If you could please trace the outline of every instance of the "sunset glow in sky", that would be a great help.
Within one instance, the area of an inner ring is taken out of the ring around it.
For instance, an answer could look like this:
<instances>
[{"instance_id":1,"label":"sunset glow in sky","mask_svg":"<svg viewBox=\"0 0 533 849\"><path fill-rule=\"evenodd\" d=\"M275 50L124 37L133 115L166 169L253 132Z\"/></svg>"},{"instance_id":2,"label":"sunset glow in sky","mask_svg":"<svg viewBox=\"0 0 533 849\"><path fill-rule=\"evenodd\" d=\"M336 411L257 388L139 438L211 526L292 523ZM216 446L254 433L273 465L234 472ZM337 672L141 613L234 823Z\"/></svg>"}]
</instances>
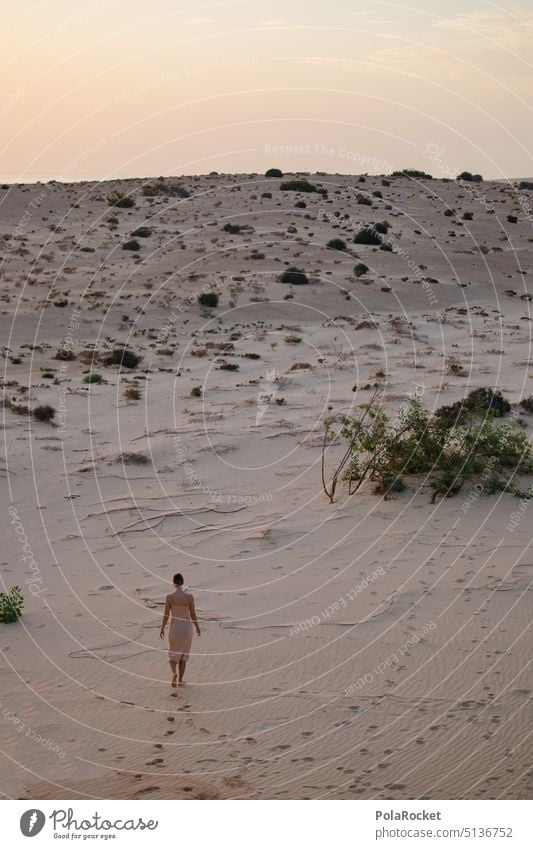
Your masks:
<instances>
[{"instance_id":1,"label":"sunset glow in sky","mask_svg":"<svg viewBox=\"0 0 533 849\"><path fill-rule=\"evenodd\" d=\"M4 6L2 20L0 174L13 180L54 177L67 180L188 173L261 171L273 165L288 170L383 173L411 165L443 177L464 169L480 172L488 179L533 175L531 144L533 77L531 47L533 40L533 0L515 6L472 0L410 0L406 3L357 0L272 0L268 3L252 0L206 3L181 0L22 0Z\"/></svg>"}]
</instances>

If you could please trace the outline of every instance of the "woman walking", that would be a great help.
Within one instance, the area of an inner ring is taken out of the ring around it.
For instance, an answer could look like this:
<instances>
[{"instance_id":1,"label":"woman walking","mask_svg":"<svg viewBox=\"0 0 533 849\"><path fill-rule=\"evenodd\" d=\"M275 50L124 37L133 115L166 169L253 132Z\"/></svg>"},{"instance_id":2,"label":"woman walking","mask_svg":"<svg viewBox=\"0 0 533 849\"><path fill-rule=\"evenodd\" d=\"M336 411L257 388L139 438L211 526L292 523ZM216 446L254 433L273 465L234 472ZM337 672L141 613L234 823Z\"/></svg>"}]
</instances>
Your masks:
<instances>
[{"instance_id":1,"label":"woman walking","mask_svg":"<svg viewBox=\"0 0 533 849\"><path fill-rule=\"evenodd\" d=\"M198 637L202 633L198 624L193 595L183 590L184 578L179 573L174 576L173 581L175 588L174 592L166 596L164 613L159 638L164 639L166 625L170 619L168 638L169 647L168 655L172 676L171 686L175 688L178 684L182 684L192 642L193 632L193 623Z\"/></svg>"}]
</instances>

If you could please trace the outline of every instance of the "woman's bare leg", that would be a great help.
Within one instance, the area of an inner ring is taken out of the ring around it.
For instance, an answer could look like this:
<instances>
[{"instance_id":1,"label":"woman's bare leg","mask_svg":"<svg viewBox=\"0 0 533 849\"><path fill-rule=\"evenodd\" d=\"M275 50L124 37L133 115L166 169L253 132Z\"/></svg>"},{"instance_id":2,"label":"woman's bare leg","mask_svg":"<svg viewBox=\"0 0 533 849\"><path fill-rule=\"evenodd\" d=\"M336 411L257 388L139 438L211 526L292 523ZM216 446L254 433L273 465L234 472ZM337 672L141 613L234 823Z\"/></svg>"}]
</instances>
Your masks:
<instances>
[{"instance_id":1,"label":"woman's bare leg","mask_svg":"<svg viewBox=\"0 0 533 849\"><path fill-rule=\"evenodd\" d=\"M182 658L179 662L179 684L183 683L183 679L185 672L186 666L186 662L187 661Z\"/></svg>"},{"instance_id":2,"label":"woman's bare leg","mask_svg":"<svg viewBox=\"0 0 533 849\"><path fill-rule=\"evenodd\" d=\"M169 659L169 664L173 675L172 679L171 684L172 687L176 687L176 680L177 676L176 669L177 665L176 661L170 660Z\"/></svg>"}]
</instances>

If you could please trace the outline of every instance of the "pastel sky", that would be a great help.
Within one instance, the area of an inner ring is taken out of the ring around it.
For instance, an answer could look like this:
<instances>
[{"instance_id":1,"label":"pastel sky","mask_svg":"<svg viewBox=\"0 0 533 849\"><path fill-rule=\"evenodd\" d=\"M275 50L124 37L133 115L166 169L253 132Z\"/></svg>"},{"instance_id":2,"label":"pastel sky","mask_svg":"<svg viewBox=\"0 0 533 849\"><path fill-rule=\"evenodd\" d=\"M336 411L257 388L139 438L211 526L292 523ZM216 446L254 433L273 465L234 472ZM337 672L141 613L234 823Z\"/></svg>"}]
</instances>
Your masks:
<instances>
[{"instance_id":1,"label":"pastel sky","mask_svg":"<svg viewBox=\"0 0 533 849\"><path fill-rule=\"evenodd\" d=\"M261 171L274 165L285 171L380 173L407 166L421 168L439 176L452 176L464 169L480 172L487 178L532 177L533 0L513 5L475 0L408 0L404 3L360 0L223 0L213 3L182 0L20 0L3 6L0 107L0 175L18 179L57 177L64 180L196 173Z\"/></svg>"}]
</instances>

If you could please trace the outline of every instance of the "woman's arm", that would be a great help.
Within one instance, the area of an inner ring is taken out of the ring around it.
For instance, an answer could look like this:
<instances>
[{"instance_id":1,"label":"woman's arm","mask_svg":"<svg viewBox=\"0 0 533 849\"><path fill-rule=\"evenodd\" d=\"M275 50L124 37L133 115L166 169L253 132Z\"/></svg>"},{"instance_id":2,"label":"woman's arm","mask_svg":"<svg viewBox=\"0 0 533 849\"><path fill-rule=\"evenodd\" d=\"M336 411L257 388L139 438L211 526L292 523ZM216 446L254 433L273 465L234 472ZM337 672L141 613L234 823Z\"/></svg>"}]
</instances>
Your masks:
<instances>
[{"instance_id":1,"label":"woman's arm","mask_svg":"<svg viewBox=\"0 0 533 849\"><path fill-rule=\"evenodd\" d=\"M170 614L170 604L168 596L165 601L165 607L160 632L160 638L163 639L165 634L165 630Z\"/></svg>"},{"instance_id":2,"label":"woman's arm","mask_svg":"<svg viewBox=\"0 0 533 849\"><path fill-rule=\"evenodd\" d=\"M189 604L190 615L196 629L196 632L199 637L201 635L201 631L198 623L193 596L191 596L190 605Z\"/></svg>"}]
</instances>

